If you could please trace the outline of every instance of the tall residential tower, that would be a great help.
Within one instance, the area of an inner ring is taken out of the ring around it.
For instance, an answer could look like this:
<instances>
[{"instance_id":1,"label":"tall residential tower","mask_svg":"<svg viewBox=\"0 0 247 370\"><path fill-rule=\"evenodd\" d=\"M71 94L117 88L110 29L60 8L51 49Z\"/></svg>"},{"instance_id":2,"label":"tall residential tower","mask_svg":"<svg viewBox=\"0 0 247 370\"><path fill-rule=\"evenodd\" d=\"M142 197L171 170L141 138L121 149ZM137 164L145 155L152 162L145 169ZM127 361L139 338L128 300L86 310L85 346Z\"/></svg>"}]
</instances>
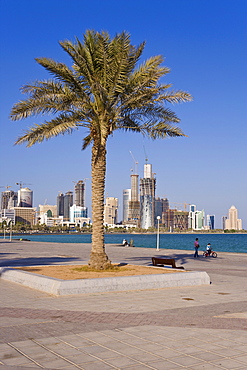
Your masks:
<instances>
[{"instance_id":1,"label":"tall residential tower","mask_svg":"<svg viewBox=\"0 0 247 370\"><path fill-rule=\"evenodd\" d=\"M234 205L229 209L228 217L225 221L225 229L234 230L242 230L242 220L240 219L238 219L238 211Z\"/></svg>"}]
</instances>

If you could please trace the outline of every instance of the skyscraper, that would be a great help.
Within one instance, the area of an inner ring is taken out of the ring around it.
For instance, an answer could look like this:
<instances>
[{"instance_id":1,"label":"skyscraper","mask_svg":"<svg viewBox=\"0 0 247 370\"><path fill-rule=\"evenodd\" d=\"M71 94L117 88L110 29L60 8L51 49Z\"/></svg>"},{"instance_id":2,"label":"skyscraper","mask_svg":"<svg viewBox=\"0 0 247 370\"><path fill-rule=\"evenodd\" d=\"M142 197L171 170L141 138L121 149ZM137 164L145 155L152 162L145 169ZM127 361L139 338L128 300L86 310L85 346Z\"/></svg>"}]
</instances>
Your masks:
<instances>
[{"instance_id":1,"label":"skyscraper","mask_svg":"<svg viewBox=\"0 0 247 370\"><path fill-rule=\"evenodd\" d=\"M204 210L201 211L197 210L195 205L190 205L189 218L188 227L194 230L200 230L204 228L204 224L205 214Z\"/></svg>"},{"instance_id":2,"label":"skyscraper","mask_svg":"<svg viewBox=\"0 0 247 370\"><path fill-rule=\"evenodd\" d=\"M64 216L64 195L63 193L59 193L57 197L57 216Z\"/></svg>"},{"instance_id":3,"label":"skyscraper","mask_svg":"<svg viewBox=\"0 0 247 370\"><path fill-rule=\"evenodd\" d=\"M138 174L132 174L131 177L131 199L129 202L128 219L128 223L134 224L135 225L139 225L140 215L140 203L138 193Z\"/></svg>"},{"instance_id":4,"label":"skyscraper","mask_svg":"<svg viewBox=\"0 0 247 370\"><path fill-rule=\"evenodd\" d=\"M129 203L131 199L131 189L124 189L123 192L123 223L126 223L128 221L129 207Z\"/></svg>"},{"instance_id":5,"label":"skyscraper","mask_svg":"<svg viewBox=\"0 0 247 370\"><path fill-rule=\"evenodd\" d=\"M1 209L9 209L12 207L13 207L17 206L17 202L18 198L17 192L15 192L12 190L7 190L1 193Z\"/></svg>"},{"instance_id":6,"label":"skyscraper","mask_svg":"<svg viewBox=\"0 0 247 370\"><path fill-rule=\"evenodd\" d=\"M154 219L155 211L154 207L155 203L155 196L156 178L155 180L154 175L152 172L152 165L150 164L145 164L144 167L144 178L140 179L140 224L141 228L146 229L147 229L154 226Z\"/></svg>"},{"instance_id":7,"label":"skyscraper","mask_svg":"<svg viewBox=\"0 0 247 370\"><path fill-rule=\"evenodd\" d=\"M69 191L65 193L64 200L64 219L65 221L69 221L70 219L70 208L73 204L73 192Z\"/></svg>"},{"instance_id":8,"label":"skyscraper","mask_svg":"<svg viewBox=\"0 0 247 370\"><path fill-rule=\"evenodd\" d=\"M155 199L155 214L154 218L155 226L157 223L157 216L160 216L162 220L162 216L169 208L169 200L166 198L162 198L158 197L156 198Z\"/></svg>"},{"instance_id":9,"label":"skyscraper","mask_svg":"<svg viewBox=\"0 0 247 370\"><path fill-rule=\"evenodd\" d=\"M226 225L227 216L222 216L222 229L225 230L226 229L225 225Z\"/></svg>"},{"instance_id":10,"label":"skyscraper","mask_svg":"<svg viewBox=\"0 0 247 370\"><path fill-rule=\"evenodd\" d=\"M75 185L74 189L75 199L75 205L80 207L84 207L85 205L85 194L84 196L85 190L85 186L83 181L81 180L79 180Z\"/></svg>"},{"instance_id":11,"label":"skyscraper","mask_svg":"<svg viewBox=\"0 0 247 370\"><path fill-rule=\"evenodd\" d=\"M214 230L215 226L214 228L215 222L215 215L207 215L206 220L206 222L208 229L213 230Z\"/></svg>"},{"instance_id":12,"label":"skyscraper","mask_svg":"<svg viewBox=\"0 0 247 370\"><path fill-rule=\"evenodd\" d=\"M107 197L106 200L104 208L104 223L107 224L113 225L117 224L118 220L118 198L111 197Z\"/></svg>"},{"instance_id":13,"label":"skyscraper","mask_svg":"<svg viewBox=\"0 0 247 370\"><path fill-rule=\"evenodd\" d=\"M225 229L232 230L242 230L242 220L240 219L238 219L238 211L234 205L233 204L229 210L228 217L229 218L225 220Z\"/></svg>"}]
</instances>

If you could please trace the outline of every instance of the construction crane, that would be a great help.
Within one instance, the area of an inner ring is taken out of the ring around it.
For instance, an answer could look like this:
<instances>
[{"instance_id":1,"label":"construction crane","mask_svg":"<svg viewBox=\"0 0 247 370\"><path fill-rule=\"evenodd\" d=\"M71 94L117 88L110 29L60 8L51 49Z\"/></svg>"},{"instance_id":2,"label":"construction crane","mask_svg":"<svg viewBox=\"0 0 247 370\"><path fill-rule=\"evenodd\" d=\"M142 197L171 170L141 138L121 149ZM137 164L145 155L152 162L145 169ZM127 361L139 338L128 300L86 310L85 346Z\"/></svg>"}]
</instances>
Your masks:
<instances>
[{"instance_id":1,"label":"construction crane","mask_svg":"<svg viewBox=\"0 0 247 370\"><path fill-rule=\"evenodd\" d=\"M22 183L21 181L19 182L18 182L15 184L20 186L20 190L21 190L23 185L33 185L29 183Z\"/></svg>"},{"instance_id":2,"label":"construction crane","mask_svg":"<svg viewBox=\"0 0 247 370\"><path fill-rule=\"evenodd\" d=\"M10 186L6 185L8 186L0 186L0 188L5 188L6 190L6 191L10 188L12 187Z\"/></svg>"},{"instance_id":3,"label":"construction crane","mask_svg":"<svg viewBox=\"0 0 247 370\"><path fill-rule=\"evenodd\" d=\"M184 207L184 211L188 210L187 209L187 206L191 205L189 203L185 203L184 201L184 203L172 202L171 204L183 205ZM175 208L178 208L176 205Z\"/></svg>"},{"instance_id":4,"label":"construction crane","mask_svg":"<svg viewBox=\"0 0 247 370\"><path fill-rule=\"evenodd\" d=\"M131 151L130 152L130 153L133 159L134 163L134 171L136 175L138 171L138 160L137 162L133 155ZM133 172L133 169L132 170Z\"/></svg>"},{"instance_id":5,"label":"construction crane","mask_svg":"<svg viewBox=\"0 0 247 370\"><path fill-rule=\"evenodd\" d=\"M145 148L144 144L143 146L145 157L145 162L147 163L148 162L148 158Z\"/></svg>"}]
</instances>

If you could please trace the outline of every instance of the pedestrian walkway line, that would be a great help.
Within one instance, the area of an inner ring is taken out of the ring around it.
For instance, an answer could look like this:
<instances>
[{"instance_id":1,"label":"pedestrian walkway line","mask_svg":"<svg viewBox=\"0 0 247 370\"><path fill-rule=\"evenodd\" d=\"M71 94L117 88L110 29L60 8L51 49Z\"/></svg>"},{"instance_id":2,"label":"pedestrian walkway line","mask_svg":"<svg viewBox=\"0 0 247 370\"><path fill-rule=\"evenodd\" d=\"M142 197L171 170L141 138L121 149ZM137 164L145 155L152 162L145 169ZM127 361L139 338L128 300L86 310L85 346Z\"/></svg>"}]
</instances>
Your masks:
<instances>
[{"instance_id":1,"label":"pedestrian walkway line","mask_svg":"<svg viewBox=\"0 0 247 370\"><path fill-rule=\"evenodd\" d=\"M147 343L154 344L161 347L160 349L166 349L171 350L178 353L179 356L184 356L188 358L194 359L199 361L198 365L207 364L212 364L222 369L229 369L225 367L218 364L217 365L209 361L199 358L192 354L185 354L182 350L178 350L174 347L165 345L158 342L152 341L142 337L135 334L130 333L126 331L127 329L121 330L123 329L115 329L115 333L116 332L127 334L131 337L136 339L140 339ZM144 352L144 353L151 354L159 359L165 360L170 362L183 368L186 368L188 366L184 366L172 359L149 351L135 345L131 345L124 340L117 339L114 335L110 335L102 331L94 332L99 334L112 339L117 342L135 348ZM78 335L83 337L95 344L102 346L111 351L119 353L119 352L101 344L87 337L86 334ZM218 356L220 354L215 351L206 349L206 345L210 343L209 341L202 339L199 340L205 343L205 349L202 351L209 353L213 353ZM236 340L227 339L234 344L242 345L242 343ZM236 359L236 360L242 368L246 364L240 360ZM225 359L233 359L238 356L221 356ZM201 349L201 347L196 346L193 342L193 345L188 345L188 347ZM218 335L213 335L217 338L222 338L223 341L225 338ZM217 344L217 346L225 349L228 347ZM189 339L193 339L197 340L196 336L193 336ZM135 359L135 357L125 356L131 359ZM156 335L162 338L162 335L158 334ZM175 342L178 340L169 339ZM146 363L141 363L146 366Z\"/></svg>"},{"instance_id":2,"label":"pedestrian walkway line","mask_svg":"<svg viewBox=\"0 0 247 370\"><path fill-rule=\"evenodd\" d=\"M26 358L31 361L39 367L42 368L44 368L44 366L43 366L32 358L19 349L17 348L19 347L17 347L11 343L7 343L7 344L18 352Z\"/></svg>"},{"instance_id":3,"label":"pedestrian walkway line","mask_svg":"<svg viewBox=\"0 0 247 370\"><path fill-rule=\"evenodd\" d=\"M135 348L143 352L143 353L150 354L154 356L158 359L164 360L164 359L172 364L179 366L182 368L186 368L188 366L184 366L178 363L170 358L165 358L165 357L147 350L143 349L142 348L135 345L131 345L123 340L120 340L103 332L96 331L96 333L101 334L102 334L107 337L114 339L114 341L130 346L131 348ZM180 355L184 353L182 351L178 351L175 349L168 346L163 345L157 342L150 341L136 335L131 334L129 335L139 339L141 339L148 343L159 345L161 348L159 349L171 349L178 353ZM81 335L82 334L78 335L81 336L85 338L95 344L103 347L106 349L121 355L123 355L122 353L112 349L86 337L85 334ZM139 364L147 366L151 368L152 369L156 369L149 364L136 360L135 356L131 356L124 354L124 356L130 359L137 361ZM115 330L126 334L126 331L122 331L121 329L117 329ZM186 354L186 357L196 358L194 359L198 360L198 358L191 356ZM201 362L205 362L207 361L201 360L198 361Z\"/></svg>"},{"instance_id":4,"label":"pedestrian walkway line","mask_svg":"<svg viewBox=\"0 0 247 370\"><path fill-rule=\"evenodd\" d=\"M74 362L54 351L48 347L38 341L34 339L32 339L32 341L48 351L59 357L65 361L71 363L69 364L73 365L79 369L81 369L83 370L84 368ZM104 363L110 366L114 369L118 369L119 368L115 366L110 364L106 361L90 353L88 353L82 350L77 348L72 345L69 346L73 347L78 350L78 353L82 353L86 354L91 357ZM59 338L55 337L53 338L60 340Z\"/></svg>"},{"instance_id":5,"label":"pedestrian walkway line","mask_svg":"<svg viewBox=\"0 0 247 370\"><path fill-rule=\"evenodd\" d=\"M88 339L85 335L79 334L77 335L85 338L94 344L119 355L135 361L136 361L138 365L144 365L149 368L155 370L157 369L151 366L151 365L138 360L136 360L135 356L132 357L128 355L122 353L118 351L101 344L97 342L92 340L93 339ZM129 346L135 348L136 348L146 353L151 354L160 358L165 359L151 352L143 350L141 348L134 346ZM104 361L107 365L114 366L114 368L119 369L119 368L105 361ZM116 341L124 344L128 344L127 343L116 340ZM96 333L102 334L105 335L104 333L96 331ZM78 348L74 346L70 344L73 348ZM62 340L64 343L68 344L67 342ZM83 352L87 354L89 353L85 352ZM99 359L102 361L102 359L98 358Z\"/></svg>"}]
</instances>

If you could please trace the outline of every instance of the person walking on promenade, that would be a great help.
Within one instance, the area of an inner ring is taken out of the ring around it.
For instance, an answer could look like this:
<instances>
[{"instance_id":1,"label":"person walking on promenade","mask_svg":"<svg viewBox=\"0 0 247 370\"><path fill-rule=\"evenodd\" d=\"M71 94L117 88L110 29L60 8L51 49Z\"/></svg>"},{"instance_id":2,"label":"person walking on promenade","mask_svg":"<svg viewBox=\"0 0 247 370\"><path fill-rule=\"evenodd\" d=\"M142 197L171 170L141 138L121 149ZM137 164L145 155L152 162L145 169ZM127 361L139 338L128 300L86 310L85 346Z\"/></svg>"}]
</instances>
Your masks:
<instances>
[{"instance_id":1,"label":"person walking on promenade","mask_svg":"<svg viewBox=\"0 0 247 370\"><path fill-rule=\"evenodd\" d=\"M198 240L198 238L196 238L194 244L195 253L194 254L194 258L199 257L198 252L198 250L200 246Z\"/></svg>"}]
</instances>

